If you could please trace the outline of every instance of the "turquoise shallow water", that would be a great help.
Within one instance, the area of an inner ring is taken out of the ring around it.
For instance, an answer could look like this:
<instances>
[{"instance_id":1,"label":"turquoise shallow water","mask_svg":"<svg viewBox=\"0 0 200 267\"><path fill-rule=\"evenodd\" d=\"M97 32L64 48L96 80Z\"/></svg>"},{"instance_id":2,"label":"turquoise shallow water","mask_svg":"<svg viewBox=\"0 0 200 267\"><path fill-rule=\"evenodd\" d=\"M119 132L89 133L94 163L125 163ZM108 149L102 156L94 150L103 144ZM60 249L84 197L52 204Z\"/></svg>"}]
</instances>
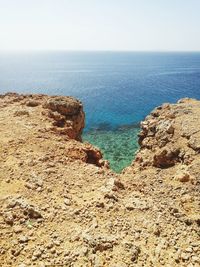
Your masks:
<instances>
[{"instance_id":1,"label":"turquoise shallow water","mask_svg":"<svg viewBox=\"0 0 200 267\"><path fill-rule=\"evenodd\" d=\"M118 173L122 171L126 166L130 165L138 148L139 148L138 143L138 136L139 128L130 128L128 129L117 129L113 131L109 130L108 131L104 130L98 131L89 131L83 134L83 141L87 141L100 148L103 153L104 159L109 160L111 169Z\"/></svg>"}]
</instances>

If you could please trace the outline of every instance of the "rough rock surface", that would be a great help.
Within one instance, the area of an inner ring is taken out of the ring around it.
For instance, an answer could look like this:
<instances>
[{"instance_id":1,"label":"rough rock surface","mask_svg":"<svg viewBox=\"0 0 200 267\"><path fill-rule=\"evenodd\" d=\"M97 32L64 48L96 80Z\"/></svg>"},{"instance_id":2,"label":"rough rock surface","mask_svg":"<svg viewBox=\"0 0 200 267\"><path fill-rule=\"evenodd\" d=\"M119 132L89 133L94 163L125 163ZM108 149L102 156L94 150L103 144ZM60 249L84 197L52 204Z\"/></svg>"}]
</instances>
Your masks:
<instances>
[{"instance_id":1,"label":"rough rock surface","mask_svg":"<svg viewBox=\"0 0 200 267\"><path fill-rule=\"evenodd\" d=\"M67 134L70 138L74 139L81 140L81 136L82 130L84 127L84 118L85 116L81 102L71 97L52 97L47 99L43 105L43 107L48 109L48 116L53 119L54 119L53 125L57 127L55 130L58 132Z\"/></svg>"},{"instance_id":2,"label":"rough rock surface","mask_svg":"<svg viewBox=\"0 0 200 267\"><path fill-rule=\"evenodd\" d=\"M50 97L42 95L27 95L8 94L0 96L0 202L0 266L14 266L18 267L39 266L125 267L134 266L179 266L196 267L200 266L200 243L199 239L200 213L199 193L200 189L199 171L200 167L199 143L200 121L200 101L185 99L174 105L166 104L154 110L141 125L139 140L141 147L132 165L123 171L120 175L112 172L108 167L108 163L103 161L101 152L89 144L81 143L81 132L84 126L84 115L81 103L73 98L65 97Z\"/></svg>"}]
</instances>

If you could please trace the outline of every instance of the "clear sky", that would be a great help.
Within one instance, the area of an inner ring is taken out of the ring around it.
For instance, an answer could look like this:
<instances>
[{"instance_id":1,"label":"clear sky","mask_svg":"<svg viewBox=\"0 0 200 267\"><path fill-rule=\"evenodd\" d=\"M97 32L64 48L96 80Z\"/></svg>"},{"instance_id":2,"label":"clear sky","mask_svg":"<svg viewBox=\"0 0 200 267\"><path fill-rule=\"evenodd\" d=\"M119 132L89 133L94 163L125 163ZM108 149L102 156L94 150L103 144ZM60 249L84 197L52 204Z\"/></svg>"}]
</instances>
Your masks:
<instances>
[{"instance_id":1,"label":"clear sky","mask_svg":"<svg viewBox=\"0 0 200 267\"><path fill-rule=\"evenodd\" d=\"M200 50L200 0L0 0L0 50L30 50L34 49L51 50L125 50L160 50L169 51Z\"/></svg>"}]
</instances>

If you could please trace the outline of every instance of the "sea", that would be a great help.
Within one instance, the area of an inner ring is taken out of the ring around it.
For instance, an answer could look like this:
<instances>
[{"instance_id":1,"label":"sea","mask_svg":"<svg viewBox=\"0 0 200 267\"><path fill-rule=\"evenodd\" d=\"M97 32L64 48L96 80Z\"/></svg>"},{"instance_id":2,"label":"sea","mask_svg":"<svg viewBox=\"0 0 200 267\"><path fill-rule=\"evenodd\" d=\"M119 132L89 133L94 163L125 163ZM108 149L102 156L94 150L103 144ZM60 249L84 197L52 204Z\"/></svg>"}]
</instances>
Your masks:
<instances>
[{"instance_id":1,"label":"sea","mask_svg":"<svg viewBox=\"0 0 200 267\"><path fill-rule=\"evenodd\" d=\"M120 172L131 163L138 148L138 142L139 124L149 113L153 109L157 106L167 102L174 103L181 98L188 97L200 99L200 52L99 52L77 52L63 51L47 52L40 51L36 52L0 52L0 94L8 92L31 93L42 93L52 95L69 95L80 99L83 103L86 116L86 126L84 130L83 137L83 142L89 142L100 148L103 153L105 159L109 160L111 168L116 172Z\"/></svg>"}]
</instances>

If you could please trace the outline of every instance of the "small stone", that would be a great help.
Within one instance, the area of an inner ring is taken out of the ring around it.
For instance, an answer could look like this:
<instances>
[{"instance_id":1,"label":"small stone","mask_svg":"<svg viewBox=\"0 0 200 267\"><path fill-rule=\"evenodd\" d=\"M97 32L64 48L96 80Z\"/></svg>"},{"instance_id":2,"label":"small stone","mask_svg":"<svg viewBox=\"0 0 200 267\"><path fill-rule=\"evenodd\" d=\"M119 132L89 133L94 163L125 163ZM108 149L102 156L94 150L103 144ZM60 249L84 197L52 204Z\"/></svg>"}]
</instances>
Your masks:
<instances>
[{"instance_id":1,"label":"small stone","mask_svg":"<svg viewBox=\"0 0 200 267\"><path fill-rule=\"evenodd\" d=\"M32 258L32 262L33 261L37 260L38 257L34 256L32 256L31 260Z\"/></svg>"},{"instance_id":2,"label":"small stone","mask_svg":"<svg viewBox=\"0 0 200 267\"><path fill-rule=\"evenodd\" d=\"M121 189L125 189L125 187L123 183L118 179L116 179L114 180L114 184L117 188Z\"/></svg>"},{"instance_id":3,"label":"small stone","mask_svg":"<svg viewBox=\"0 0 200 267\"><path fill-rule=\"evenodd\" d=\"M14 218L11 212L6 212L8 213L4 213L3 216L5 222L10 225L13 225L14 221Z\"/></svg>"},{"instance_id":4,"label":"small stone","mask_svg":"<svg viewBox=\"0 0 200 267\"><path fill-rule=\"evenodd\" d=\"M58 240L54 240L53 242L56 246L60 246L61 242Z\"/></svg>"},{"instance_id":5,"label":"small stone","mask_svg":"<svg viewBox=\"0 0 200 267\"><path fill-rule=\"evenodd\" d=\"M49 250L50 249L54 246L53 242L49 242L46 246Z\"/></svg>"},{"instance_id":6,"label":"small stone","mask_svg":"<svg viewBox=\"0 0 200 267\"><path fill-rule=\"evenodd\" d=\"M37 219L42 218L42 217L41 213L37 210L36 211L35 207L29 207L28 209L28 213L30 218Z\"/></svg>"},{"instance_id":7,"label":"small stone","mask_svg":"<svg viewBox=\"0 0 200 267\"><path fill-rule=\"evenodd\" d=\"M19 239L19 243L24 243L28 242L29 238L26 236L20 236Z\"/></svg>"},{"instance_id":8,"label":"small stone","mask_svg":"<svg viewBox=\"0 0 200 267\"><path fill-rule=\"evenodd\" d=\"M88 248L86 247L82 247L80 250L80 255L82 256L86 256L88 252Z\"/></svg>"},{"instance_id":9,"label":"small stone","mask_svg":"<svg viewBox=\"0 0 200 267\"><path fill-rule=\"evenodd\" d=\"M25 187L29 189L34 189L35 187L35 185L29 182L27 182L26 184L25 182Z\"/></svg>"},{"instance_id":10,"label":"small stone","mask_svg":"<svg viewBox=\"0 0 200 267\"><path fill-rule=\"evenodd\" d=\"M136 262L141 251L139 247L137 246L133 246L131 249L131 261Z\"/></svg>"},{"instance_id":11,"label":"small stone","mask_svg":"<svg viewBox=\"0 0 200 267\"><path fill-rule=\"evenodd\" d=\"M200 134L198 131L197 133L191 136L188 143L189 146L196 151L198 151L199 153L200 149Z\"/></svg>"},{"instance_id":12,"label":"small stone","mask_svg":"<svg viewBox=\"0 0 200 267\"><path fill-rule=\"evenodd\" d=\"M159 236L160 236L161 231L159 227L155 227L154 232L153 231L154 235Z\"/></svg>"},{"instance_id":13,"label":"small stone","mask_svg":"<svg viewBox=\"0 0 200 267\"><path fill-rule=\"evenodd\" d=\"M43 185L43 180L42 179L38 179L36 182L36 185L40 187L44 186Z\"/></svg>"},{"instance_id":14,"label":"small stone","mask_svg":"<svg viewBox=\"0 0 200 267\"><path fill-rule=\"evenodd\" d=\"M7 208L13 208L17 205L17 201L15 199L11 199L7 205Z\"/></svg>"},{"instance_id":15,"label":"small stone","mask_svg":"<svg viewBox=\"0 0 200 267\"><path fill-rule=\"evenodd\" d=\"M189 247L185 249L186 252L190 253L194 252L193 251L192 247Z\"/></svg>"},{"instance_id":16,"label":"small stone","mask_svg":"<svg viewBox=\"0 0 200 267\"><path fill-rule=\"evenodd\" d=\"M182 173L178 178L180 182L188 182L190 179L190 177L188 173Z\"/></svg>"},{"instance_id":17,"label":"small stone","mask_svg":"<svg viewBox=\"0 0 200 267\"><path fill-rule=\"evenodd\" d=\"M137 241L140 237L140 234L139 233L135 233L135 238Z\"/></svg>"},{"instance_id":18,"label":"small stone","mask_svg":"<svg viewBox=\"0 0 200 267\"><path fill-rule=\"evenodd\" d=\"M56 252L56 249L54 248L53 248L49 251L53 254L57 253Z\"/></svg>"},{"instance_id":19,"label":"small stone","mask_svg":"<svg viewBox=\"0 0 200 267\"><path fill-rule=\"evenodd\" d=\"M189 259L189 254L183 252L183 254L182 252L180 256L182 258L180 259L187 260Z\"/></svg>"},{"instance_id":20,"label":"small stone","mask_svg":"<svg viewBox=\"0 0 200 267\"><path fill-rule=\"evenodd\" d=\"M100 208L104 208L105 206L104 202L101 201L97 201L96 203L96 207Z\"/></svg>"},{"instance_id":21,"label":"small stone","mask_svg":"<svg viewBox=\"0 0 200 267\"><path fill-rule=\"evenodd\" d=\"M21 250L21 248L17 250L13 249L11 251L12 255L14 255L16 257L20 254Z\"/></svg>"},{"instance_id":22,"label":"small stone","mask_svg":"<svg viewBox=\"0 0 200 267\"><path fill-rule=\"evenodd\" d=\"M32 260L33 258L33 257L37 259L38 258L42 255L42 254L41 250L38 249L33 252L33 255Z\"/></svg>"},{"instance_id":23,"label":"small stone","mask_svg":"<svg viewBox=\"0 0 200 267\"><path fill-rule=\"evenodd\" d=\"M199 248L198 246L194 246L193 249L194 252L198 252Z\"/></svg>"},{"instance_id":24,"label":"small stone","mask_svg":"<svg viewBox=\"0 0 200 267\"><path fill-rule=\"evenodd\" d=\"M70 206L71 204L71 203L70 199L66 198L64 199L64 203L66 206Z\"/></svg>"},{"instance_id":25,"label":"small stone","mask_svg":"<svg viewBox=\"0 0 200 267\"><path fill-rule=\"evenodd\" d=\"M90 228L93 229L98 228L98 223L96 219L94 219Z\"/></svg>"},{"instance_id":26,"label":"small stone","mask_svg":"<svg viewBox=\"0 0 200 267\"><path fill-rule=\"evenodd\" d=\"M18 233L22 232L22 227L19 225L17 225L13 227L13 231L16 233Z\"/></svg>"},{"instance_id":27,"label":"small stone","mask_svg":"<svg viewBox=\"0 0 200 267\"><path fill-rule=\"evenodd\" d=\"M39 105L40 103L38 101L34 100L30 100L26 102L26 105L29 107L35 107Z\"/></svg>"}]
</instances>

